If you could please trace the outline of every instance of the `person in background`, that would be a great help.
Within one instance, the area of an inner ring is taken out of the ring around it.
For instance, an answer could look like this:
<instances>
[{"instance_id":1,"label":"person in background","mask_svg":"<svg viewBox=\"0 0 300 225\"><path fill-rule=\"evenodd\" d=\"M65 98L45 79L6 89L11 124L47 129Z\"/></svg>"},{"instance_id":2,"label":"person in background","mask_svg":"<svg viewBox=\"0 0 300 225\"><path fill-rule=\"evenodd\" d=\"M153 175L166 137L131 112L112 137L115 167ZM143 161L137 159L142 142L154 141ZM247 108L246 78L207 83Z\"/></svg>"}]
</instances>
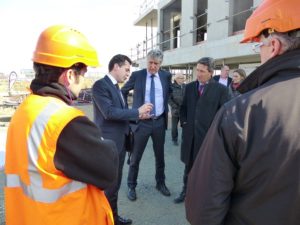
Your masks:
<instances>
[{"instance_id":1,"label":"person in background","mask_svg":"<svg viewBox=\"0 0 300 225\"><path fill-rule=\"evenodd\" d=\"M222 107L216 116L201 147L199 154L189 175L186 203L186 213L188 221L193 225L242 225L246 224L259 225L292 225L299 224L300 218L300 144L299 139L300 103L299 99L300 93L300 5L298 0L264 0L255 10L247 20L242 43L254 43L254 50L259 52L262 64L243 81L238 89L242 94L233 99Z\"/></svg>"},{"instance_id":2,"label":"person in background","mask_svg":"<svg viewBox=\"0 0 300 225\"><path fill-rule=\"evenodd\" d=\"M203 57L197 62L196 73L197 80L187 84L183 101L180 112L180 121L182 125L182 134L181 159L185 166L183 178L183 186L182 191L178 197L174 199L175 204L183 202L185 198L188 176L203 140L207 132L216 113L223 104L230 99L229 90L228 88L215 81L212 77L214 70L214 60L209 57Z\"/></svg>"},{"instance_id":3,"label":"person in background","mask_svg":"<svg viewBox=\"0 0 300 225\"><path fill-rule=\"evenodd\" d=\"M229 76L230 69L228 65L223 65L221 69L221 74L219 75L213 76L214 79L221 84L227 87L229 87L232 81L232 78L230 77Z\"/></svg>"},{"instance_id":4,"label":"person in background","mask_svg":"<svg viewBox=\"0 0 300 225\"><path fill-rule=\"evenodd\" d=\"M171 131L172 140L173 144L177 146L178 144L178 126L180 114L180 109L183 99L185 88L185 76L181 73L177 73L175 74L174 83L171 84L172 92L169 97L169 101L168 102L171 108L172 121L171 126L172 126Z\"/></svg>"},{"instance_id":5,"label":"person in background","mask_svg":"<svg viewBox=\"0 0 300 225\"><path fill-rule=\"evenodd\" d=\"M116 146L112 140L103 140L101 132L81 111L71 106L73 101L77 98L84 82L84 75L87 71L87 66L98 67L98 60L96 52L83 34L73 28L61 25L56 25L46 28L40 35L33 56L35 78L30 85L31 93L20 105L11 119L7 135L5 175L6 176L5 203L6 225L13 225L19 224L28 225L52 224L61 225L69 224L76 225L88 224L93 225L114 225L112 211L103 191L112 185L117 178L118 158Z\"/></svg>"},{"instance_id":6,"label":"person in background","mask_svg":"<svg viewBox=\"0 0 300 225\"><path fill-rule=\"evenodd\" d=\"M242 69L240 68L235 70L234 69L232 77L232 81L229 88L230 88L230 90L232 97L235 97L240 94L237 89L240 85L242 81L246 78L246 72Z\"/></svg>"},{"instance_id":7,"label":"person in background","mask_svg":"<svg viewBox=\"0 0 300 225\"><path fill-rule=\"evenodd\" d=\"M136 125L132 126L134 134L134 145L130 163L127 181L128 187L128 191L127 196L129 200L134 201L137 199L135 187L136 189L140 162L149 138L150 136L153 143L153 147L155 159L156 172L155 176L156 182L156 188L165 196L170 196L170 192L165 183L165 164L164 155L165 133L167 128L168 114L168 102L169 94L171 91L171 74L164 70L160 69L163 59L163 53L158 49L153 49L147 53L147 67L148 68L133 72L128 81L122 88L122 92L126 100L130 90L134 90L132 108L138 108L145 103L150 103L154 106L151 112L151 118L144 120L136 121Z\"/></svg>"},{"instance_id":8,"label":"person in background","mask_svg":"<svg viewBox=\"0 0 300 225\"><path fill-rule=\"evenodd\" d=\"M108 69L109 73L103 78L95 82L92 88L93 103L94 109L94 122L102 131L102 136L106 139L111 139L116 143L119 155L119 161L118 178L114 185L113 185L104 191L110 203L114 215L115 225L131 224L132 220L119 216L117 204L118 200L118 192L121 184L123 167L126 155L125 144L125 139L129 132L129 120L133 120L146 119L150 118L150 112L153 106L149 103L144 104L137 109L128 109L128 106L123 97L119 87L118 83L123 83L128 77L130 73L131 63L130 58L124 55L119 54L114 56L113 56L109 62Z\"/></svg>"}]
</instances>

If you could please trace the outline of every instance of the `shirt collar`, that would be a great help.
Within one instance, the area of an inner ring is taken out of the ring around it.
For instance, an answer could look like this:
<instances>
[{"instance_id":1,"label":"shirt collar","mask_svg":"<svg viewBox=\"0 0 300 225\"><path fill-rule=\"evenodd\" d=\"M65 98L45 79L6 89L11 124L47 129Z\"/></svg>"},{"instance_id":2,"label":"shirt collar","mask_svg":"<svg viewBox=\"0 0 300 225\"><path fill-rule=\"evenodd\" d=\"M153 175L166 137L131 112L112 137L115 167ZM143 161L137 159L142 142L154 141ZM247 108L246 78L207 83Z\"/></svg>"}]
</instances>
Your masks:
<instances>
[{"instance_id":1,"label":"shirt collar","mask_svg":"<svg viewBox=\"0 0 300 225\"><path fill-rule=\"evenodd\" d=\"M107 75L114 85L118 83L116 79L110 74L108 73Z\"/></svg>"},{"instance_id":2,"label":"shirt collar","mask_svg":"<svg viewBox=\"0 0 300 225\"><path fill-rule=\"evenodd\" d=\"M148 71L147 72L147 77L151 77L152 74ZM159 76L158 72L154 74L156 76L154 77L159 77Z\"/></svg>"},{"instance_id":3,"label":"shirt collar","mask_svg":"<svg viewBox=\"0 0 300 225\"><path fill-rule=\"evenodd\" d=\"M208 81L204 83L203 83L199 81L198 82L199 85L204 85L208 84Z\"/></svg>"}]
</instances>

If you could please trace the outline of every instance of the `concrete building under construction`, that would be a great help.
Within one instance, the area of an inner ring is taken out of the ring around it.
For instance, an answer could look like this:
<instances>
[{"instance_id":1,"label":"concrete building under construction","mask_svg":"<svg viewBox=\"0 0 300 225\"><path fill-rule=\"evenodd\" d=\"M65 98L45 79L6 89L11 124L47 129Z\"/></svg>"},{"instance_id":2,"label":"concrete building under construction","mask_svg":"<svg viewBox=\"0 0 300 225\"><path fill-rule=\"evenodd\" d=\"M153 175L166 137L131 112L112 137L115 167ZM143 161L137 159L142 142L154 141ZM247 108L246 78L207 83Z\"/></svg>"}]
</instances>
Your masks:
<instances>
[{"instance_id":1,"label":"concrete building under construction","mask_svg":"<svg viewBox=\"0 0 300 225\"><path fill-rule=\"evenodd\" d=\"M169 69L173 74L177 70L181 70L188 76L189 80L193 79L192 75L197 61L202 57L209 56L216 60L217 69L225 64L230 66L230 69L243 68L248 74L260 64L260 60L259 55L252 50L252 44L241 44L239 43L243 36L243 32L247 18L251 15L253 11L262 0L160 0L143 0L140 5L138 17L134 23L135 26L141 26L145 27L145 39L139 41L135 47L131 49L131 56L135 63L140 67L146 67L146 62L145 57L148 51L154 48L158 48L164 51L164 56L163 67Z\"/></svg>"}]
</instances>

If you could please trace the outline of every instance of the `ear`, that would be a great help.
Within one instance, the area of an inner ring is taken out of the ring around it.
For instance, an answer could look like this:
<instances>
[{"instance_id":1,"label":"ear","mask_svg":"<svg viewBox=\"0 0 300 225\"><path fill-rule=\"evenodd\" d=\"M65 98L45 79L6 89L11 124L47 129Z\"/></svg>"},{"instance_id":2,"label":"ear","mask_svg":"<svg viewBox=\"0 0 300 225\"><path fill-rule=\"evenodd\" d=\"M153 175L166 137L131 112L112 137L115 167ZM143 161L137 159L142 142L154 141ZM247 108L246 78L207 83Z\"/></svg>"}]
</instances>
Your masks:
<instances>
[{"instance_id":1,"label":"ear","mask_svg":"<svg viewBox=\"0 0 300 225\"><path fill-rule=\"evenodd\" d=\"M271 41L272 50L271 57L274 57L283 53L283 46L280 40L276 38L273 38Z\"/></svg>"},{"instance_id":2,"label":"ear","mask_svg":"<svg viewBox=\"0 0 300 225\"><path fill-rule=\"evenodd\" d=\"M117 69L119 69L119 65L116 63L115 62L114 67L115 71Z\"/></svg>"},{"instance_id":3,"label":"ear","mask_svg":"<svg viewBox=\"0 0 300 225\"><path fill-rule=\"evenodd\" d=\"M59 78L59 83L63 84L64 86L68 87L72 81L73 78L72 73L73 71L71 69L67 69L69 70L64 71L60 77Z\"/></svg>"}]
</instances>

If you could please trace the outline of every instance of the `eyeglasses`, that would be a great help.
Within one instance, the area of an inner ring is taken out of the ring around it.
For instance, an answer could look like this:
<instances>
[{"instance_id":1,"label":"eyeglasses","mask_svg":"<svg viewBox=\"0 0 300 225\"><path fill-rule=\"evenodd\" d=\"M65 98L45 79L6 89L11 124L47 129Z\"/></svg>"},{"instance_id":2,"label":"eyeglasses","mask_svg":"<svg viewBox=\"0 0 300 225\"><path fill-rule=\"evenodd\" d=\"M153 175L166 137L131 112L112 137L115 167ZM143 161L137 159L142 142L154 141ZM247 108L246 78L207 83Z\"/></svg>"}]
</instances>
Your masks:
<instances>
[{"instance_id":1,"label":"eyeglasses","mask_svg":"<svg viewBox=\"0 0 300 225\"><path fill-rule=\"evenodd\" d=\"M268 36L267 37L263 34L265 36L265 40L264 38L263 41L259 41L260 40L261 40L261 36L260 38L257 38L257 40L260 42L256 42L256 43L252 45L252 50L256 53L260 53L260 48L264 45L268 45L269 43L268 44L269 40L273 37L270 32L269 34L268 32Z\"/></svg>"},{"instance_id":2,"label":"eyeglasses","mask_svg":"<svg viewBox=\"0 0 300 225\"><path fill-rule=\"evenodd\" d=\"M260 53L260 47L264 45L266 43L262 42L259 42L252 45L252 50L256 53Z\"/></svg>"}]
</instances>

